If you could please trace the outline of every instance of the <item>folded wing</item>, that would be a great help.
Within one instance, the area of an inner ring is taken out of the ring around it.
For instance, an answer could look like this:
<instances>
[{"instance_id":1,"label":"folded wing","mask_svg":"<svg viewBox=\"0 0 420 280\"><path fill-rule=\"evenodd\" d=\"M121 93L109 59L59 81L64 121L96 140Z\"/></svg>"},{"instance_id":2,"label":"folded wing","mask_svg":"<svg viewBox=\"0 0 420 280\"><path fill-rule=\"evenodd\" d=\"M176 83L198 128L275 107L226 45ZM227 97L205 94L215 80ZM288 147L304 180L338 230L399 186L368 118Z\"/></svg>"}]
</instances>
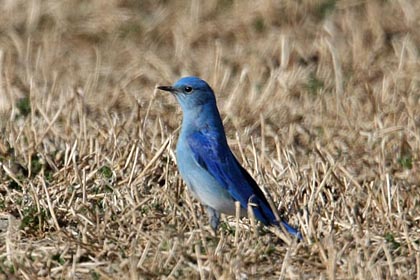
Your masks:
<instances>
[{"instance_id":1,"label":"folded wing","mask_svg":"<svg viewBox=\"0 0 420 280\"><path fill-rule=\"evenodd\" d=\"M230 150L225 141L219 141L217 133L205 132L194 132L188 139L188 143L193 153L195 161L199 165L206 170L217 180L219 184L227 190L234 200L239 201L242 207L246 209L249 201L256 205L253 210L256 218L265 224L278 224L272 211L263 193L255 181L243 167L239 163Z\"/></svg>"}]
</instances>

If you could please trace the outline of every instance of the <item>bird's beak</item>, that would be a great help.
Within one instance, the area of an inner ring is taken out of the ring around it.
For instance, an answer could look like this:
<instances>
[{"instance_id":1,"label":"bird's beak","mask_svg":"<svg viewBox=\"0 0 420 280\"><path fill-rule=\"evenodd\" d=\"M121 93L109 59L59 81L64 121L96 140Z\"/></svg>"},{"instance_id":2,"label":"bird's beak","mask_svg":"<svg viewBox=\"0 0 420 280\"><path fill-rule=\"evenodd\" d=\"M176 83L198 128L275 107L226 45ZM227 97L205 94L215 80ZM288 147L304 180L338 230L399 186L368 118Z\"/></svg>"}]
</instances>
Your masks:
<instances>
[{"instance_id":1,"label":"bird's beak","mask_svg":"<svg viewBox=\"0 0 420 280\"><path fill-rule=\"evenodd\" d=\"M170 86L158 86L157 88L161 90L166 91L173 93L175 93L176 89L174 87Z\"/></svg>"}]
</instances>

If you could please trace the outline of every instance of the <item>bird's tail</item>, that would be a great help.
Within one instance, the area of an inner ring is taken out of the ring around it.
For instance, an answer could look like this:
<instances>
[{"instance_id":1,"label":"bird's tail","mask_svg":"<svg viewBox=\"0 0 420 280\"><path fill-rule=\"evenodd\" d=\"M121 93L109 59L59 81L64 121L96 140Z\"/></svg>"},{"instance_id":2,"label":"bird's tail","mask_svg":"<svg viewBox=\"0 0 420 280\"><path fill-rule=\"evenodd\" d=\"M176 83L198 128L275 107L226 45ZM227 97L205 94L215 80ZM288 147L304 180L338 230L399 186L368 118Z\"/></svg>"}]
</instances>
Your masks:
<instances>
[{"instance_id":1,"label":"bird's tail","mask_svg":"<svg viewBox=\"0 0 420 280\"><path fill-rule=\"evenodd\" d=\"M288 222L281 221L281 225L286 229L286 231L292 235L297 238L301 241L302 240L302 236L300 232L296 229L287 223Z\"/></svg>"}]
</instances>

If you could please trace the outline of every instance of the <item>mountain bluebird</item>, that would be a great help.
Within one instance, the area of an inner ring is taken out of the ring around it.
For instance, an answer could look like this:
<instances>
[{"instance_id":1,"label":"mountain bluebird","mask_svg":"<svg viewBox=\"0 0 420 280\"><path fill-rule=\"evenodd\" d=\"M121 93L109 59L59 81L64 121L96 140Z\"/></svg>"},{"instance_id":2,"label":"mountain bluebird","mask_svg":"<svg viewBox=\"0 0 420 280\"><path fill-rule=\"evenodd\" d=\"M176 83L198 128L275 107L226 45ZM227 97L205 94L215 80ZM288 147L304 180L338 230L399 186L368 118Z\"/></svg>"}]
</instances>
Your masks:
<instances>
[{"instance_id":1,"label":"mountain bluebird","mask_svg":"<svg viewBox=\"0 0 420 280\"><path fill-rule=\"evenodd\" d=\"M181 107L183 112L182 126L176 149L176 154L179 171L188 188L199 201L206 207L211 227L216 231L220 218L220 213L235 215L235 200L240 202L242 216L246 216L248 204L252 203L254 216L265 225L279 225L271 208L265 196L252 177L239 163L228 146L221 118L218 110L214 93L210 86L204 81L196 77L183 77L172 86L159 86L158 89L170 92L175 96ZM300 233L284 221L280 221L286 230L295 237L301 239Z\"/></svg>"}]
</instances>

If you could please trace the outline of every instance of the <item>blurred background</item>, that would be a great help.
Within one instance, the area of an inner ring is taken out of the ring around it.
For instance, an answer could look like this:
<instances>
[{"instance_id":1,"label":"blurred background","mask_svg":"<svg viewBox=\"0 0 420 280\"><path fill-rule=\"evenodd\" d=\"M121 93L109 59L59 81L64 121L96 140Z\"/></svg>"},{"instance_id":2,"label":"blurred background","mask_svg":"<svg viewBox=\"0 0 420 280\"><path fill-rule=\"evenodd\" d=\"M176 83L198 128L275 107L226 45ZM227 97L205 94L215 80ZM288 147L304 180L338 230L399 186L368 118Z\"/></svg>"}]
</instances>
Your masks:
<instances>
[{"instance_id":1,"label":"blurred background","mask_svg":"<svg viewBox=\"0 0 420 280\"><path fill-rule=\"evenodd\" d=\"M370 135L380 126L417 128L418 86L419 6L416 1L320 1L149 1L26 1L4 0L1 5L0 40L2 79L0 110L4 119L18 115L17 100L24 98L41 101L39 106L57 106L56 110L68 103L74 96L81 95L89 117L98 118L98 114L106 113L127 114L137 102L143 108L152 97L158 100L148 114L157 115L173 128L180 120L173 118L174 101L162 93L156 94L154 88L158 84L171 84L183 75L197 75L208 81L215 91L224 115L237 129L258 121L261 116L271 122L277 135L289 144L308 145L314 135L319 140L334 141L334 134L345 134L340 149L344 151L358 142L375 141ZM292 123L303 127L301 132L289 131Z\"/></svg>"}]
</instances>

